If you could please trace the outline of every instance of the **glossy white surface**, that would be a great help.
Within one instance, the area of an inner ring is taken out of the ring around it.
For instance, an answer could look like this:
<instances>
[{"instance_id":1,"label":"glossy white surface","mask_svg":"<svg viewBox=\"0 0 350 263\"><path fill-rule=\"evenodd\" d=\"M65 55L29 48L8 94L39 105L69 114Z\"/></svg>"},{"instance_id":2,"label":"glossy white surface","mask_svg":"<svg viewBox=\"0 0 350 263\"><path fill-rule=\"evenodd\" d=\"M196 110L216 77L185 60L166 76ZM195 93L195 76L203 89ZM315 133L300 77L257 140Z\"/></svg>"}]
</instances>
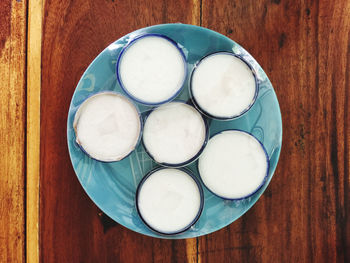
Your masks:
<instances>
[{"instance_id":1,"label":"glossy white surface","mask_svg":"<svg viewBox=\"0 0 350 263\"><path fill-rule=\"evenodd\" d=\"M131 95L137 99L146 103L160 103L174 96L182 86L185 75L185 63L181 53L176 46L168 40L161 37L152 36L148 36L136 40L131 46L127 48L125 52L121 58L119 74L124 87Z\"/></svg>"},{"instance_id":2,"label":"glossy white surface","mask_svg":"<svg viewBox=\"0 0 350 263\"><path fill-rule=\"evenodd\" d=\"M198 167L200 175L205 185L214 193L222 197L230 199L242 198L254 192L262 183L267 173L268 161L264 150L259 142L252 136L246 133L238 131L224 131L210 139L205 150L199 159Z\"/></svg>"},{"instance_id":3,"label":"glossy white surface","mask_svg":"<svg viewBox=\"0 0 350 263\"><path fill-rule=\"evenodd\" d=\"M136 146L140 134L141 126L139 115L136 108L130 101L120 94L106 93L100 93L89 98L81 105L75 116L74 123L76 134L76 140L90 156L98 160L105 161L118 161L130 153Z\"/></svg>"},{"instance_id":4,"label":"glossy white surface","mask_svg":"<svg viewBox=\"0 0 350 263\"><path fill-rule=\"evenodd\" d=\"M144 183L141 187L138 198L138 203L139 211L146 222L154 229L160 232L165 233L180 231L190 225L198 214L200 207L200 193L197 185L193 179L186 173L180 170L174 169L163 169L153 173Z\"/></svg>"},{"instance_id":5,"label":"glossy white surface","mask_svg":"<svg viewBox=\"0 0 350 263\"><path fill-rule=\"evenodd\" d=\"M205 140L206 133L206 129L204 121L200 113L193 107L187 104L180 102L171 102L155 109L147 118L144 126L143 141L146 148L156 161L160 163L179 164L188 161L198 153L202 147Z\"/></svg>"},{"instance_id":6,"label":"glossy white surface","mask_svg":"<svg viewBox=\"0 0 350 263\"><path fill-rule=\"evenodd\" d=\"M255 78L250 68L240 59L232 55L225 53L219 53L205 58L199 63L192 76L192 94L201 109L213 116L223 118L230 118L239 115L250 106L254 99L256 89Z\"/></svg>"}]
</instances>

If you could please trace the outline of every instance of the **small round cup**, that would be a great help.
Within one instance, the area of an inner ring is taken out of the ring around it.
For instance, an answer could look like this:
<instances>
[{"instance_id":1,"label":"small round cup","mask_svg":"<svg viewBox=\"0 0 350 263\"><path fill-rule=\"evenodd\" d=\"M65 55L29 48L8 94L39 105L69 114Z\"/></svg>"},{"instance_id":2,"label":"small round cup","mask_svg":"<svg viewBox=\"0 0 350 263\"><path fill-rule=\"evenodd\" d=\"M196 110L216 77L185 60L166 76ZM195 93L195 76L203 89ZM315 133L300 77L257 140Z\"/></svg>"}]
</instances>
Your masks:
<instances>
[{"instance_id":1,"label":"small round cup","mask_svg":"<svg viewBox=\"0 0 350 263\"><path fill-rule=\"evenodd\" d=\"M192 71L190 79L189 91L191 99L196 108L202 113L209 118L218 120L227 121L235 119L240 117L250 110L256 101L259 91L259 86L256 73L254 69L244 58L239 55L229 52L223 51L219 51L221 52L217 52L209 54L200 59L195 65ZM197 69L203 60L204 60L209 57L217 55L222 55L220 54L226 55L230 55L235 57L239 59L246 64L251 71L253 75L255 82L255 91L254 96L250 104L243 110L238 114L227 117L217 116L210 113L202 107L200 105L196 99L193 93L193 77Z\"/></svg>"},{"instance_id":2,"label":"small round cup","mask_svg":"<svg viewBox=\"0 0 350 263\"><path fill-rule=\"evenodd\" d=\"M264 152L266 157L267 167L265 175L262 181L257 188L256 188L251 192L241 197L235 198L229 198L221 195L215 192L206 184L201 176L200 170L199 168L199 164L198 162L197 168L199 175L201 181L208 191L212 193L214 195L222 199L232 201L237 201L249 198L262 188L262 187L265 183L267 179L269 174L270 164L268 155L266 150L263 144L255 136L248 132L238 129L229 129L227 130L221 131L211 136L210 140L211 139L216 136L224 132L229 131L236 131L240 132L245 133L253 137L260 145Z\"/></svg>"},{"instance_id":3,"label":"small round cup","mask_svg":"<svg viewBox=\"0 0 350 263\"><path fill-rule=\"evenodd\" d=\"M165 35L153 33L146 34L140 35L130 41L122 50L117 60L116 67L116 73L118 82L121 88L130 98L139 103L149 106L158 106L165 103L169 102L178 96L184 86L187 76L187 63L185 55L182 50L175 41ZM122 77L120 73L121 64L123 57L130 47L138 41L148 37L156 37L167 40L171 44L178 50L182 58L184 66L184 74L183 79L176 92L167 98L159 101L153 102L148 101L137 97L129 92L127 88L122 81Z\"/></svg>"},{"instance_id":4,"label":"small round cup","mask_svg":"<svg viewBox=\"0 0 350 263\"><path fill-rule=\"evenodd\" d=\"M149 177L153 175L155 172L166 169L173 169L175 168L169 168L159 167L152 170L143 177L138 186L136 190L136 194L135 203L138 214L145 225L151 230L159 234L166 236L175 235L180 234L190 229L197 222L200 217L203 210L204 204L204 195L202 187L200 182L188 169L180 168L176 169L181 171L185 173L191 178L192 178L196 185L197 185L200 197L200 203L198 211L196 215L192 221L186 226L178 230L170 232L162 232L156 229L149 224L142 215L142 214L139 207L139 198L142 187Z\"/></svg>"},{"instance_id":5,"label":"small round cup","mask_svg":"<svg viewBox=\"0 0 350 263\"><path fill-rule=\"evenodd\" d=\"M78 123L81 113L82 106L90 99L96 96L107 94L119 96L123 97L123 99L127 100L130 104L134 106L137 112L140 123L139 130L139 134L134 146L134 147L131 148L130 152L126 154L126 155L119 159L111 160L103 160L92 156L91 153L87 152L78 140L76 139L76 142L75 142L82 151L83 152L92 159L100 162L105 163L117 162L122 160L128 157L136 148L141 140L142 135L143 123L141 115L138 108L137 107L131 100L120 93L112 91L103 91L95 93L94 93L88 96L79 106L75 114L73 122L73 127L76 138L77 138L78 138L77 133L77 127Z\"/></svg>"},{"instance_id":6,"label":"small round cup","mask_svg":"<svg viewBox=\"0 0 350 263\"><path fill-rule=\"evenodd\" d=\"M209 139L209 125L207 119L199 112L198 112L201 116L203 120L205 127L205 137L202 146L197 153L191 158L183 162L178 163L174 163L162 162L158 161L147 148L147 147L144 141L144 139L142 136L142 144L146 152L152 159L154 161L158 164L165 167L174 168L179 168L188 165L197 160L205 148ZM184 101L178 100L172 101L175 102L186 104L194 108L194 110L198 110L190 103L188 103ZM146 123L147 119L153 111L157 109L158 108L154 108L153 110L149 112L144 121L144 125Z\"/></svg>"}]
</instances>

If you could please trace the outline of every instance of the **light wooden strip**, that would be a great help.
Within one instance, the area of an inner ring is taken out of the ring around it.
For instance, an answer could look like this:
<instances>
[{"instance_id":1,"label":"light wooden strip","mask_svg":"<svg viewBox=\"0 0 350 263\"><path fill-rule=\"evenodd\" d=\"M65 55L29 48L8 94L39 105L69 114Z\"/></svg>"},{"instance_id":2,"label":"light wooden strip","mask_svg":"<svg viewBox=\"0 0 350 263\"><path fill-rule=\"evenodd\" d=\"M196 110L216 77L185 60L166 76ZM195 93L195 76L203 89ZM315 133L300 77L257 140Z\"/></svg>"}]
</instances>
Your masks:
<instances>
[{"instance_id":1,"label":"light wooden strip","mask_svg":"<svg viewBox=\"0 0 350 263\"><path fill-rule=\"evenodd\" d=\"M200 262L201 258L200 260L199 254L197 250L198 249L197 238L192 238L190 239L186 239L186 248L187 262L190 263L196 263Z\"/></svg>"},{"instance_id":2,"label":"light wooden strip","mask_svg":"<svg viewBox=\"0 0 350 263\"><path fill-rule=\"evenodd\" d=\"M27 68L27 200L27 222L26 231L27 235L26 239L27 259L27 263L39 262L39 183L40 161L40 101L41 79L41 53L42 31L42 16L43 0L29 0L28 5L28 23Z\"/></svg>"},{"instance_id":3,"label":"light wooden strip","mask_svg":"<svg viewBox=\"0 0 350 263\"><path fill-rule=\"evenodd\" d=\"M26 48L26 2L13 0L0 0L0 153L1 151L0 161L0 262L25 262L25 199L24 195L25 161L24 157L25 145L25 138L24 134L25 130L25 82L26 58L25 54Z\"/></svg>"},{"instance_id":4,"label":"light wooden strip","mask_svg":"<svg viewBox=\"0 0 350 263\"><path fill-rule=\"evenodd\" d=\"M201 18L201 1L203 0L192 0L192 4L193 8L192 9L192 13L191 24L195 25L200 26Z\"/></svg>"}]
</instances>

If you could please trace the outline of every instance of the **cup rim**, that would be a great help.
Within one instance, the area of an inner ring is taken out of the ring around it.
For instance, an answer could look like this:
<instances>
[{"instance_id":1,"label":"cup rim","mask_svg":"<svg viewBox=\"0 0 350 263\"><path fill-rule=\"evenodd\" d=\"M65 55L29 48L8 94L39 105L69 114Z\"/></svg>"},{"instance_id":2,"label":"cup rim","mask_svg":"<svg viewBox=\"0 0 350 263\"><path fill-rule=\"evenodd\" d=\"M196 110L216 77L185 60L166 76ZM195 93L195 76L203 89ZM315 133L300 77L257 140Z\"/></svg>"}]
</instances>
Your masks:
<instances>
[{"instance_id":1,"label":"cup rim","mask_svg":"<svg viewBox=\"0 0 350 263\"><path fill-rule=\"evenodd\" d=\"M127 96L138 103L149 106L158 106L166 103L171 101L178 96L184 87L188 74L188 65L186 57L182 49L178 44L178 43L169 37L165 35L157 33L144 33L146 34L141 34L135 37L128 42L123 48L118 56L116 66L116 72L117 80L121 88ZM157 37L162 38L170 42L180 53L183 61L184 67L184 74L182 82L178 89L173 95L166 99L161 101L155 102L148 102L144 100L138 98L131 94L124 85L122 79L120 75L120 64L125 53L131 46L139 40L148 37Z\"/></svg>"},{"instance_id":2,"label":"cup rim","mask_svg":"<svg viewBox=\"0 0 350 263\"><path fill-rule=\"evenodd\" d=\"M135 103L126 96L119 92L107 90L103 91L101 91L90 94L81 102L76 111L74 115L73 122L72 127L73 125L74 135L75 137L74 142L87 156L96 161L104 163L109 163L118 162L123 160L132 154L139 144L141 140L142 136L144 123L143 122L141 114L139 109ZM121 96L134 106L138 115L138 118L140 122L140 125L139 134L134 147L132 147L129 153L123 157L117 160L109 160L111 161L101 160L96 158L90 155L84 148L81 144L77 142L77 124L79 120L79 116L81 107L91 98L96 96L103 95L103 94L107 94Z\"/></svg>"},{"instance_id":3,"label":"cup rim","mask_svg":"<svg viewBox=\"0 0 350 263\"><path fill-rule=\"evenodd\" d=\"M212 135L209 140L218 135L222 134L223 132L230 131L236 131L241 132L247 134L251 136L259 143L263 150L265 154L266 158L267 166L265 175L262 181L259 186L250 193L241 197L235 198L230 198L222 196L218 194L213 191L207 186L202 178L199 168L199 161L197 164L197 170L201 181L207 190L214 195L222 199L230 201L237 201L249 198L250 197L260 190L267 181L269 175L270 167L270 159L264 146L262 142L251 133L240 129L229 129L221 131L220 131Z\"/></svg>"},{"instance_id":4,"label":"cup rim","mask_svg":"<svg viewBox=\"0 0 350 263\"><path fill-rule=\"evenodd\" d=\"M212 119L224 121L227 121L236 119L242 116L250 110L255 103L257 99L260 88L256 72L252 65L240 55L232 52L226 51L218 51L206 55L196 62L192 70L189 83L189 91L190 97L194 104L196 108L206 116ZM213 56L218 55L220 54L224 54L233 56L239 59L248 66L248 67L251 71L254 77L255 83L255 91L254 96L248 107L243 110L239 114L228 117L216 116L203 109L199 104L195 98L194 94L193 96L192 85L193 77L196 71L196 70L201 63L201 62L207 58Z\"/></svg>"},{"instance_id":5,"label":"cup rim","mask_svg":"<svg viewBox=\"0 0 350 263\"><path fill-rule=\"evenodd\" d=\"M141 142L147 154L148 154L153 161L160 165L164 167L173 168L180 168L190 164L195 161L197 160L204 150L209 140L209 134L210 136L209 129L209 125L207 120L202 114L200 111L198 111L196 107L188 101L180 100L176 100L169 102L172 103L179 103L186 104L191 107L193 107L200 115L204 123L205 129L205 135L203 143L201 147L197 153L192 157L186 161L179 163L173 163L161 162L157 161L147 148L145 143L144 142L143 136L142 135ZM147 114L144 119L144 126L147 120L147 119L152 112L159 108L160 107L156 107L147 113Z\"/></svg>"},{"instance_id":6,"label":"cup rim","mask_svg":"<svg viewBox=\"0 0 350 263\"><path fill-rule=\"evenodd\" d=\"M193 174L189 169L183 167L179 168L158 167L154 169L153 169L146 174L141 180L138 185L136 191L135 204L137 212L137 213L144 224L151 230L161 235L167 236L180 234L190 229L199 219L202 213L204 205L204 195L203 188L202 188L200 180L195 176ZM176 231L170 232L162 232L153 228L153 227L149 225L145 219L143 217L141 212L140 211L138 201L140 192L143 185L147 180L150 176L156 172L165 169L174 169L179 170L185 173L191 178L193 179L197 186L200 196L200 206L196 215L194 219L188 225L181 229Z\"/></svg>"}]
</instances>

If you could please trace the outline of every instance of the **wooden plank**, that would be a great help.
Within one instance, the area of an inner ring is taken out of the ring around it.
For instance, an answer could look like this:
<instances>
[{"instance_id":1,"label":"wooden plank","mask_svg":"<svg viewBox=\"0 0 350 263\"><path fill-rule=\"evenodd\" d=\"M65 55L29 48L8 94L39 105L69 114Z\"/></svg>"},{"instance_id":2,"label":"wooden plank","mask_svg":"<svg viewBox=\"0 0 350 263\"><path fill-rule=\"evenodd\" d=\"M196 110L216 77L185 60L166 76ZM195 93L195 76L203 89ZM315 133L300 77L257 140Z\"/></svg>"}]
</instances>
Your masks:
<instances>
[{"instance_id":1,"label":"wooden plank","mask_svg":"<svg viewBox=\"0 0 350 263\"><path fill-rule=\"evenodd\" d=\"M28 31L27 73L27 158L27 176L26 221L26 258L28 263L39 261L39 192L40 148L40 99L41 77L41 52L42 20L42 0L29 0L28 5Z\"/></svg>"},{"instance_id":2,"label":"wooden plank","mask_svg":"<svg viewBox=\"0 0 350 263\"><path fill-rule=\"evenodd\" d=\"M272 81L279 99L282 113L284 130L281 159L274 177L266 192L255 206L245 215L230 226L216 233L199 239L199 252L204 262L350 262L350 206L349 193L350 187L349 162L349 94L350 82L349 78L350 64L350 1L282 1L278 0L255 1L203 0L202 7L203 11L202 18L203 25L226 35L235 40L247 49L260 63Z\"/></svg>"},{"instance_id":3,"label":"wooden plank","mask_svg":"<svg viewBox=\"0 0 350 263\"><path fill-rule=\"evenodd\" d=\"M187 262L193 263L197 263L200 262L200 256L198 253L198 238L192 238L186 240L186 248ZM191 24L199 26L201 26L201 20L202 10L201 3L202 5L202 0L192 0L193 7L192 10L192 17Z\"/></svg>"},{"instance_id":4,"label":"wooden plank","mask_svg":"<svg viewBox=\"0 0 350 263\"><path fill-rule=\"evenodd\" d=\"M25 262L25 239L24 235L25 229L25 209L24 205L25 199L24 188L25 176L24 172L25 166L24 151L25 153L25 124L26 120L25 115L25 70L26 62L25 58L26 44L26 1L4 0L0 2L0 150L1 154L0 163L0 256L0 262Z\"/></svg>"},{"instance_id":5,"label":"wooden plank","mask_svg":"<svg viewBox=\"0 0 350 263\"><path fill-rule=\"evenodd\" d=\"M69 158L66 140L66 118L71 97L80 76L95 56L99 54L108 44L129 32L145 26L161 23L177 22L188 23L198 23L200 17L198 1L173 0L169 1L133 1L129 0L117 1L84 1L53 0L45 2L44 11L42 58L41 128L40 165L40 259L44 262L139 262L165 261L184 262L188 257L185 252L190 250L189 257L196 254L195 238L188 243L184 240L176 241L162 240L146 237L135 233L115 224L98 210L84 192L74 174Z\"/></svg>"}]
</instances>

